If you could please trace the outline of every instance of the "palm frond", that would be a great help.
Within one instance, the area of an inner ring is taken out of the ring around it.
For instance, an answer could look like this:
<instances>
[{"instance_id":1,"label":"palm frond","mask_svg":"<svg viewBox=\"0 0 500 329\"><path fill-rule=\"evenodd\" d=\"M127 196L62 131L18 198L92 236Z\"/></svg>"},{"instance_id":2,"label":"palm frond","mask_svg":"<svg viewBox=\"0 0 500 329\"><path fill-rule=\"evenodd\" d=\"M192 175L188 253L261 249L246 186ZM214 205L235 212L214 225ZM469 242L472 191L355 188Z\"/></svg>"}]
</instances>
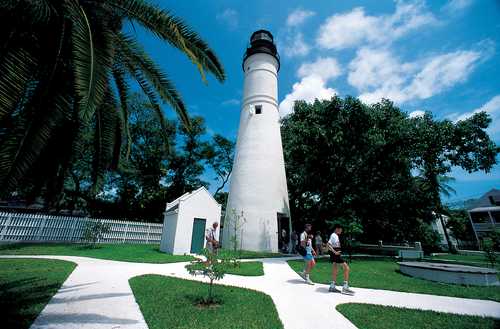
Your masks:
<instances>
[{"instance_id":1,"label":"palm frond","mask_svg":"<svg viewBox=\"0 0 500 329\"><path fill-rule=\"evenodd\" d=\"M119 141L121 137L117 139L117 128L119 132L120 125L117 110L117 105L111 92L107 91L103 103L96 109L95 114L94 150L93 154L92 175L92 180L93 184L92 189L94 194L99 190L103 183L107 170L112 167L112 164L118 160L114 161L113 156L118 153L115 151L115 147L120 145Z\"/></svg>"},{"instance_id":2,"label":"palm frond","mask_svg":"<svg viewBox=\"0 0 500 329\"><path fill-rule=\"evenodd\" d=\"M38 61L26 51L22 49L18 48L7 52L0 64L0 120L14 110L24 94L28 83L32 78Z\"/></svg>"},{"instance_id":3,"label":"palm frond","mask_svg":"<svg viewBox=\"0 0 500 329\"><path fill-rule=\"evenodd\" d=\"M53 136L53 132L63 120L70 118L71 112L69 99L59 93L50 104L52 110L44 112L43 117L35 116L30 120L23 119L19 124L17 131L10 134L0 148L0 184L6 191L15 186L18 182L34 165L43 149L47 146L51 137Z\"/></svg>"},{"instance_id":4,"label":"palm frond","mask_svg":"<svg viewBox=\"0 0 500 329\"><path fill-rule=\"evenodd\" d=\"M122 59L126 61L129 71L138 81L141 86L147 85L151 85L165 103L171 106L180 118L184 125L189 129L190 123L186 108L179 94L173 84L166 75L143 50L137 42L132 38L119 33L116 38L119 51L122 55ZM152 103L157 105L156 97L150 92L145 92L149 98L156 99ZM145 80L141 82L138 80Z\"/></svg>"},{"instance_id":5,"label":"palm frond","mask_svg":"<svg viewBox=\"0 0 500 329\"><path fill-rule=\"evenodd\" d=\"M99 36L102 40L96 39L93 33L85 10L75 1L66 1L66 8L70 16L72 23L71 43L72 43L73 64L75 77L75 87L78 97L79 111L80 117L86 124L90 121L97 107L101 102L104 96L106 90L107 74L112 56L112 50L107 39L107 34L104 29Z\"/></svg>"},{"instance_id":6,"label":"palm frond","mask_svg":"<svg viewBox=\"0 0 500 329\"><path fill-rule=\"evenodd\" d=\"M198 68L204 80L204 70L206 70L214 75L221 82L225 80L225 75L223 67L215 54L196 32L190 29L182 20L157 6L148 3L142 0L108 0L107 4L114 6L124 11L124 13L130 20L134 20L163 40L185 53Z\"/></svg>"},{"instance_id":7,"label":"palm frond","mask_svg":"<svg viewBox=\"0 0 500 329\"><path fill-rule=\"evenodd\" d=\"M121 63L115 63L112 71L115 82L120 100L120 104L121 106L123 119L122 120L123 129L125 134L126 143L125 160L129 158L131 150L131 138L128 119L129 121L128 99L129 89L128 84L126 80L126 73L125 69Z\"/></svg>"}]
</instances>

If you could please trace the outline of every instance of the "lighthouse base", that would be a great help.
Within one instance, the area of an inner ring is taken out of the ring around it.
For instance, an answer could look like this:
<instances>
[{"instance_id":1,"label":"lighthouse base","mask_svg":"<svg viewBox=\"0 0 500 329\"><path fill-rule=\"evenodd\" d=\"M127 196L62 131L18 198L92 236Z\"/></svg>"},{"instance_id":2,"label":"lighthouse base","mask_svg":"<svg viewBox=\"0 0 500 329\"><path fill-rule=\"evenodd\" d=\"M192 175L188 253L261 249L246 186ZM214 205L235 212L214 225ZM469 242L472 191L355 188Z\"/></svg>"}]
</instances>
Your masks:
<instances>
[{"instance_id":1,"label":"lighthouse base","mask_svg":"<svg viewBox=\"0 0 500 329\"><path fill-rule=\"evenodd\" d=\"M262 212L256 212L234 211L234 207L233 210L228 212L224 220L223 237L222 243L224 248L231 249L244 250L260 252L278 252L284 250L284 245L288 248L291 228L290 219L288 215L280 212L269 212L265 214ZM286 230L283 238L282 234L282 230Z\"/></svg>"}]
</instances>

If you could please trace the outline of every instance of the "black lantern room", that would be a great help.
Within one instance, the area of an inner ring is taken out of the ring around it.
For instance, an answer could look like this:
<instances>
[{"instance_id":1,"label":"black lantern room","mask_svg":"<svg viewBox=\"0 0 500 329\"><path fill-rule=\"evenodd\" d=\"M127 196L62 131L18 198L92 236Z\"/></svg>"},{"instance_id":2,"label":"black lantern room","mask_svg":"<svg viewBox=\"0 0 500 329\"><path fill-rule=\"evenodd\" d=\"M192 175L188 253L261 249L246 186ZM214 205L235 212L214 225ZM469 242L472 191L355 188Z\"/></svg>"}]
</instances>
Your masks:
<instances>
[{"instance_id":1,"label":"black lantern room","mask_svg":"<svg viewBox=\"0 0 500 329\"><path fill-rule=\"evenodd\" d=\"M274 39L272 34L266 30L259 30L254 32L251 36L250 41L250 46L246 50L243 60L243 64L247 58L252 55L258 53L265 53L271 55L277 59L278 65L278 72L280 67L280 61L276 46L274 43Z\"/></svg>"}]
</instances>

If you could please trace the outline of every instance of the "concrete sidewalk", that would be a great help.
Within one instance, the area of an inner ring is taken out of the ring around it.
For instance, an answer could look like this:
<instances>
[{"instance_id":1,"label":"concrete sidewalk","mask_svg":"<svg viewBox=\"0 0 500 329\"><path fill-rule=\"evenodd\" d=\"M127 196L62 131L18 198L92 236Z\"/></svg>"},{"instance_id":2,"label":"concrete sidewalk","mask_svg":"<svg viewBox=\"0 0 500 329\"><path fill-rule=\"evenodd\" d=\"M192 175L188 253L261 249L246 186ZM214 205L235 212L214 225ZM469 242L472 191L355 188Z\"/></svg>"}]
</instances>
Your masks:
<instances>
[{"instance_id":1,"label":"concrete sidewalk","mask_svg":"<svg viewBox=\"0 0 500 329\"><path fill-rule=\"evenodd\" d=\"M190 276L184 267L187 263L155 264L122 262L70 256L1 256L1 258L35 258L58 259L73 262L79 264L60 289L43 310L33 324L31 329L70 329L74 328L93 329L144 329L148 328L136 302L128 282L131 277L146 274L157 274L205 282L206 278ZM307 328L330 329L335 322L335 328L357 328L334 308L339 304L352 302L402 307L469 315L476 315L500 318L500 303L489 301L370 289L354 288L357 295L351 296L329 293L327 285L319 284L312 286L304 284L303 280L286 264L287 258L260 259L263 263L265 276L251 277L228 275L217 283L252 289L263 292L271 296L286 329L302 329ZM307 309L307 317L303 316Z\"/></svg>"}]
</instances>

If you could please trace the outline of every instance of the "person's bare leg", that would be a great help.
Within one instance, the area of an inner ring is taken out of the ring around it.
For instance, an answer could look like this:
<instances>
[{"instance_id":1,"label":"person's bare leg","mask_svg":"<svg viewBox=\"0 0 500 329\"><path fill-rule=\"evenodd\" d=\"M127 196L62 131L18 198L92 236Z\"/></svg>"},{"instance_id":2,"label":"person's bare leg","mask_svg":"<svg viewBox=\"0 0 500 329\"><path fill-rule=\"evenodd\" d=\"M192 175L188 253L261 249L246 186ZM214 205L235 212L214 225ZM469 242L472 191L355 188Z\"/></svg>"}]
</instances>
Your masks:
<instances>
[{"instance_id":1,"label":"person's bare leg","mask_svg":"<svg viewBox=\"0 0 500 329\"><path fill-rule=\"evenodd\" d=\"M310 279L309 275L311 271L315 264L315 263L314 259L307 263L307 268L305 274L305 279L306 283L311 284L309 285L314 285L314 284Z\"/></svg>"},{"instance_id":2,"label":"person's bare leg","mask_svg":"<svg viewBox=\"0 0 500 329\"><path fill-rule=\"evenodd\" d=\"M333 263L332 266L332 281L329 288L329 292L339 292L341 291L336 288L336 281L337 277L338 269L337 263Z\"/></svg>"},{"instance_id":3,"label":"person's bare leg","mask_svg":"<svg viewBox=\"0 0 500 329\"><path fill-rule=\"evenodd\" d=\"M354 291L350 289L348 281L349 279L350 269L347 263L343 263L344 285L343 283L342 293L345 294L350 295L354 295Z\"/></svg>"},{"instance_id":4,"label":"person's bare leg","mask_svg":"<svg viewBox=\"0 0 500 329\"><path fill-rule=\"evenodd\" d=\"M349 280L350 269L347 263L343 263L343 269L344 281L348 282Z\"/></svg>"}]
</instances>

